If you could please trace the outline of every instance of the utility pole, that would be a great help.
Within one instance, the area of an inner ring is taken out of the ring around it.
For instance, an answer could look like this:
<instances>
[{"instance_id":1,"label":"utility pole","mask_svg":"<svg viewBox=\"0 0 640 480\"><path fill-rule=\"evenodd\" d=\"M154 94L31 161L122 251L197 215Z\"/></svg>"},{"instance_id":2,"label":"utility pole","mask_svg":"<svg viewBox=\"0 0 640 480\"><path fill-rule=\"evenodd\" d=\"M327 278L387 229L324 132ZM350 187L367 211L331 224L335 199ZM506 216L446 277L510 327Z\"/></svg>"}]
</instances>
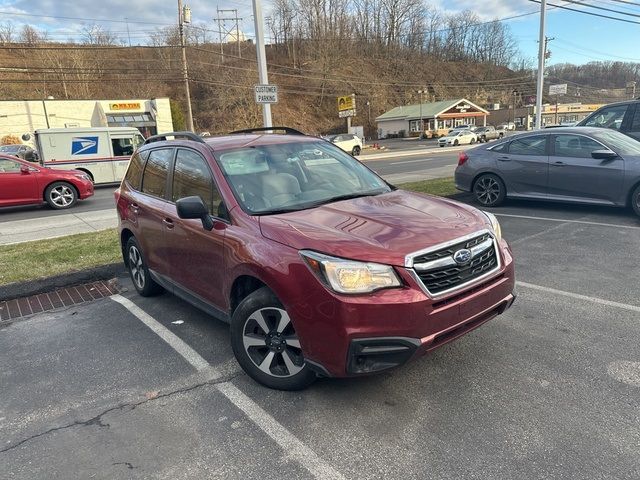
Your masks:
<instances>
[{"instance_id":1,"label":"utility pole","mask_svg":"<svg viewBox=\"0 0 640 480\"><path fill-rule=\"evenodd\" d=\"M218 23L220 43L222 58L224 58L223 39L228 37L230 35L234 35L236 39L238 57L241 57L241 41L240 36L239 23L243 19L238 17L238 9L219 9L217 6L217 15L216 19ZM233 22L232 27L228 29L226 27L226 22L228 21ZM232 17L223 17L224 14L232 14Z\"/></svg>"},{"instance_id":2,"label":"utility pole","mask_svg":"<svg viewBox=\"0 0 640 480\"><path fill-rule=\"evenodd\" d=\"M128 39L128 46L131 47L131 40L129 26L128 21L128 17L125 17L126 27Z\"/></svg>"},{"instance_id":3,"label":"utility pole","mask_svg":"<svg viewBox=\"0 0 640 480\"><path fill-rule=\"evenodd\" d=\"M268 78L266 58L264 34L264 25L261 0L252 0L255 32L257 58L259 78L259 82L264 85L268 84ZM272 127L271 105L265 102L263 105L263 119L264 127Z\"/></svg>"},{"instance_id":4,"label":"utility pole","mask_svg":"<svg viewBox=\"0 0 640 480\"><path fill-rule=\"evenodd\" d=\"M190 90L188 76L188 71L185 40L184 23L191 23L191 14L190 9L186 5L183 9L182 0L178 0L178 14L179 32L182 55L182 62L183 78L185 90L187 109L187 129L192 132L194 131L193 116L190 95Z\"/></svg>"},{"instance_id":5,"label":"utility pole","mask_svg":"<svg viewBox=\"0 0 640 480\"><path fill-rule=\"evenodd\" d=\"M516 127L516 121L515 123L516 115L516 101L518 92L517 90L513 90L513 121L514 131Z\"/></svg>"},{"instance_id":6,"label":"utility pole","mask_svg":"<svg viewBox=\"0 0 640 480\"><path fill-rule=\"evenodd\" d=\"M542 125L541 118L542 120L542 100L544 84L544 72L546 48L545 26L546 20L546 0L541 0L539 43L538 64L536 98L536 106L535 129L540 129Z\"/></svg>"},{"instance_id":7,"label":"utility pole","mask_svg":"<svg viewBox=\"0 0 640 480\"><path fill-rule=\"evenodd\" d=\"M422 139L424 135L424 131L423 114L422 110L423 98L423 94L429 93L424 89L420 89L422 90L418 90L418 92L420 96L420 134L419 138Z\"/></svg>"}]
</instances>

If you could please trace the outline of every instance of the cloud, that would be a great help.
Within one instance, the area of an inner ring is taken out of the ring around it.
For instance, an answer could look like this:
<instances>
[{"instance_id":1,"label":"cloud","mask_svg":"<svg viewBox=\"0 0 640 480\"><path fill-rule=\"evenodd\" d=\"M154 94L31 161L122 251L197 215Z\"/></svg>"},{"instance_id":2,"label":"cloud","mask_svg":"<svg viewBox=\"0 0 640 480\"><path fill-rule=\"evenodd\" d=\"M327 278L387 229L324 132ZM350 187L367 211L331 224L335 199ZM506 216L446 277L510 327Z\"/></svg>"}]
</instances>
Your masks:
<instances>
[{"instance_id":1,"label":"cloud","mask_svg":"<svg viewBox=\"0 0 640 480\"><path fill-rule=\"evenodd\" d=\"M480 18L488 20L521 14L536 10L536 5L527 0L484 0L480 1L476 0L437 0L432 2L439 8L448 12L454 13L466 10L473 10Z\"/></svg>"}]
</instances>

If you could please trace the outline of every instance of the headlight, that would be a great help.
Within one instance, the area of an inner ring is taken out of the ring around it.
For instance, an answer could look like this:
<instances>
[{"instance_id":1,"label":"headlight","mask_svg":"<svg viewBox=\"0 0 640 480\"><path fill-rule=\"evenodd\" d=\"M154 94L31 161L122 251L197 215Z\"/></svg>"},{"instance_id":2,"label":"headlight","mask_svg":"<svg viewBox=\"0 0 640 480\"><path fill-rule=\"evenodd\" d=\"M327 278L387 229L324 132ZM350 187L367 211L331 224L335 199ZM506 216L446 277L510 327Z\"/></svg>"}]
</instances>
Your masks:
<instances>
[{"instance_id":1,"label":"headlight","mask_svg":"<svg viewBox=\"0 0 640 480\"><path fill-rule=\"evenodd\" d=\"M91 181L91 179L88 175L83 173L84 174L76 174L75 176L84 180Z\"/></svg>"},{"instance_id":2,"label":"headlight","mask_svg":"<svg viewBox=\"0 0 640 480\"><path fill-rule=\"evenodd\" d=\"M338 258L310 251L302 250L300 254L314 273L318 276L321 281L337 292L349 294L369 293L383 288L398 287L402 285L394 270L391 266L374 263L368 263Z\"/></svg>"},{"instance_id":3,"label":"headlight","mask_svg":"<svg viewBox=\"0 0 640 480\"><path fill-rule=\"evenodd\" d=\"M484 211L483 212L490 222L494 233L497 240L500 241L502 237L501 228L501 227L495 215L491 213Z\"/></svg>"}]
</instances>

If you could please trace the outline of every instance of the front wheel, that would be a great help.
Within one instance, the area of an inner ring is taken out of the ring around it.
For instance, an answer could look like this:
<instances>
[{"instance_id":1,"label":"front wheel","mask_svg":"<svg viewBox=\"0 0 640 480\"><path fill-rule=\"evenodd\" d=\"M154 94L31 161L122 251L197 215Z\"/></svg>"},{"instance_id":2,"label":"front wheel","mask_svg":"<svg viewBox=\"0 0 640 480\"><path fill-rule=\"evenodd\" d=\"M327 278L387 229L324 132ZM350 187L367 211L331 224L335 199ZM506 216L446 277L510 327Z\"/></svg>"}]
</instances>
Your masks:
<instances>
[{"instance_id":1,"label":"front wheel","mask_svg":"<svg viewBox=\"0 0 640 480\"><path fill-rule=\"evenodd\" d=\"M361 152L361 147L357 146L354 146L352 150L352 156L356 156L360 154Z\"/></svg>"},{"instance_id":2,"label":"front wheel","mask_svg":"<svg viewBox=\"0 0 640 480\"><path fill-rule=\"evenodd\" d=\"M500 178L492 174L482 174L475 182L473 188L474 197L478 203L485 207L491 207L500 205L504 201L506 194L506 189L504 184Z\"/></svg>"},{"instance_id":3,"label":"front wheel","mask_svg":"<svg viewBox=\"0 0 640 480\"><path fill-rule=\"evenodd\" d=\"M455 140L453 144L454 146L458 146L459 145L459 141L457 140Z\"/></svg>"},{"instance_id":4,"label":"front wheel","mask_svg":"<svg viewBox=\"0 0 640 480\"><path fill-rule=\"evenodd\" d=\"M235 357L245 372L256 381L270 388L282 390L302 390L315 381L316 375L305 362L299 339L288 313L281 303L268 288L264 287L253 292L242 301L233 314L231 324L231 341Z\"/></svg>"},{"instance_id":5,"label":"front wheel","mask_svg":"<svg viewBox=\"0 0 640 480\"><path fill-rule=\"evenodd\" d=\"M640 216L640 185L638 185L633 192L631 196L631 205L635 213L639 216Z\"/></svg>"},{"instance_id":6,"label":"front wheel","mask_svg":"<svg viewBox=\"0 0 640 480\"><path fill-rule=\"evenodd\" d=\"M45 192L45 199L51 208L56 209L66 209L72 207L78 201L78 194L76 188L72 185L66 182L55 182L48 186Z\"/></svg>"},{"instance_id":7,"label":"front wheel","mask_svg":"<svg viewBox=\"0 0 640 480\"><path fill-rule=\"evenodd\" d=\"M474 138L473 137L470 141L470 145L471 143L472 145L476 143L476 139Z\"/></svg>"}]
</instances>

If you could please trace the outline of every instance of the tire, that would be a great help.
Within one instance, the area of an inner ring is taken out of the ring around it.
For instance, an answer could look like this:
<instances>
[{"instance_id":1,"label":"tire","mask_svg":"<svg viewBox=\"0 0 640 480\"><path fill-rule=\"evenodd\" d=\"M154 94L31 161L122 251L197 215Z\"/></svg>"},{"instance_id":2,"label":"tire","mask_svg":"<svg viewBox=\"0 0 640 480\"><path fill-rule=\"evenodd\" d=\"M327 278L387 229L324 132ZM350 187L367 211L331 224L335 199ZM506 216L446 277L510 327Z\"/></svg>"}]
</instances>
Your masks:
<instances>
[{"instance_id":1,"label":"tire","mask_svg":"<svg viewBox=\"0 0 640 480\"><path fill-rule=\"evenodd\" d=\"M154 296L162 292L163 288L152 279L149 272L145 258L139 245L135 237L130 237L126 244L125 257L128 270L135 288L139 295L146 297Z\"/></svg>"},{"instance_id":2,"label":"tire","mask_svg":"<svg viewBox=\"0 0 640 480\"><path fill-rule=\"evenodd\" d=\"M455 140L453 144L454 146L458 146L459 145L459 141L457 140Z\"/></svg>"},{"instance_id":3,"label":"tire","mask_svg":"<svg viewBox=\"0 0 640 480\"><path fill-rule=\"evenodd\" d=\"M634 190L631 196L631 205L636 215L640 216L640 185L638 185Z\"/></svg>"},{"instance_id":4,"label":"tire","mask_svg":"<svg viewBox=\"0 0 640 480\"><path fill-rule=\"evenodd\" d=\"M486 136L482 136L484 137L481 137L481 141L482 143L486 143L487 141L487 140Z\"/></svg>"},{"instance_id":5,"label":"tire","mask_svg":"<svg viewBox=\"0 0 640 480\"><path fill-rule=\"evenodd\" d=\"M476 143L476 139L474 138L472 138L470 142L471 146L472 145Z\"/></svg>"},{"instance_id":6,"label":"tire","mask_svg":"<svg viewBox=\"0 0 640 480\"><path fill-rule=\"evenodd\" d=\"M500 205L504 200L506 196L506 188L503 181L497 176L493 174L482 174L474 181L473 190L475 201L484 207L492 207Z\"/></svg>"},{"instance_id":7,"label":"tire","mask_svg":"<svg viewBox=\"0 0 640 480\"><path fill-rule=\"evenodd\" d=\"M282 304L266 286L251 293L240 303L233 314L231 322L231 342L236 359L246 373L257 382L269 388L290 391L305 389L315 381L316 375L305 362L293 324Z\"/></svg>"},{"instance_id":8,"label":"tire","mask_svg":"<svg viewBox=\"0 0 640 480\"><path fill-rule=\"evenodd\" d=\"M361 147L357 146L354 146L352 150L352 156L356 156L360 154L361 152Z\"/></svg>"},{"instance_id":9,"label":"tire","mask_svg":"<svg viewBox=\"0 0 640 480\"><path fill-rule=\"evenodd\" d=\"M444 145L443 144L439 144L439 147L444 147Z\"/></svg>"},{"instance_id":10,"label":"tire","mask_svg":"<svg viewBox=\"0 0 640 480\"><path fill-rule=\"evenodd\" d=\"M45 191L45 200L52 209L66 209L76 205L78 198L78 192L72 184L65 182L55 182L49 185Z\"/></svg>"}]
</instances>

